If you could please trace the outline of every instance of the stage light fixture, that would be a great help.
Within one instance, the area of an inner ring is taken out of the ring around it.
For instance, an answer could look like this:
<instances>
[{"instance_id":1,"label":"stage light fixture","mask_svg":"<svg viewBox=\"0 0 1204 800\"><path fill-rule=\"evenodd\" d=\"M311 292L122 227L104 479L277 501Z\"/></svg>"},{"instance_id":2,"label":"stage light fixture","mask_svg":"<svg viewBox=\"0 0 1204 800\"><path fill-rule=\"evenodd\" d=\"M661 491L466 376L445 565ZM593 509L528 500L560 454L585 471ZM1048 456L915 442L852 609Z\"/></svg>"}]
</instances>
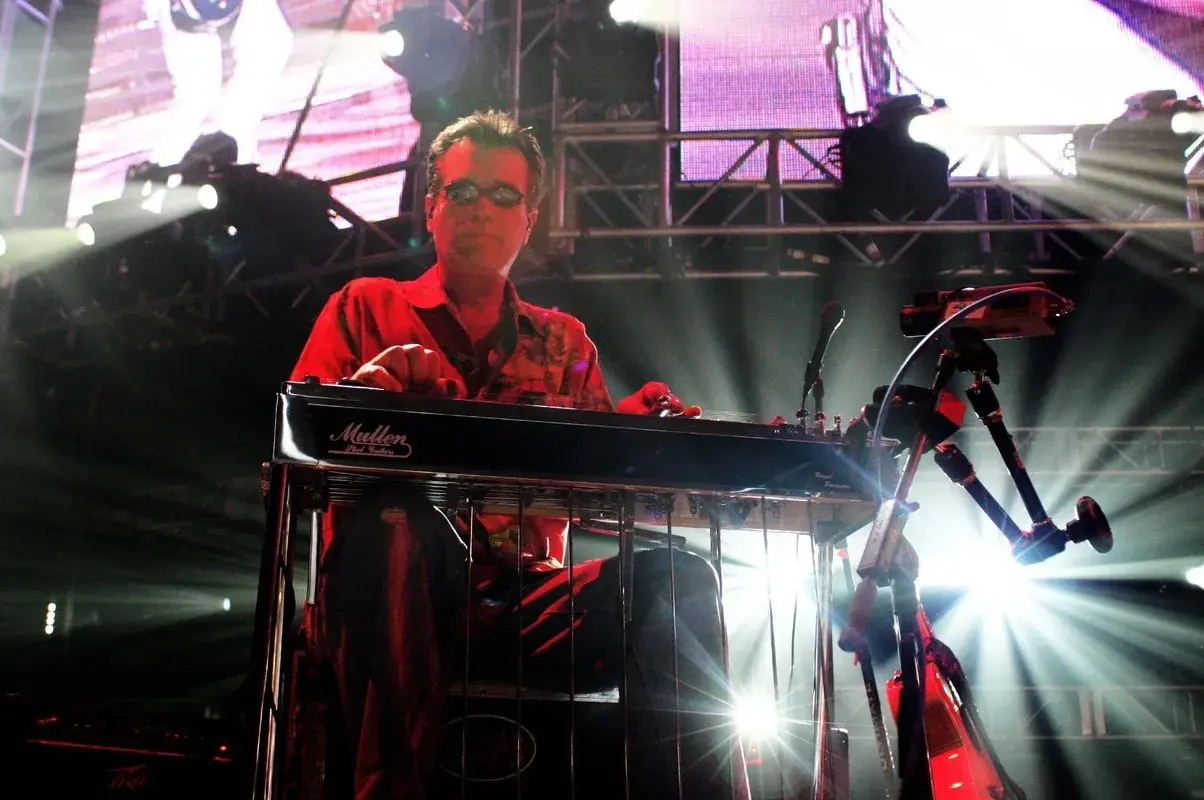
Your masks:
<instances>
[{"instance_id":1,"label":"stage light fixture","mask_svg":"<svg viewBox=\"0 0 1204 800\"><path fill-rule=\"evenodd\" d=\"M858 218L871 208L891 219L899 219L911 213L913 218L924 218L949 200L949 157L941 150L925 142L916 141L910 134L912 124L917 118L946 108L940 100L930 107L925 106L918 95L888 98L876 106L874 116L867 125L845 129L840 136L841 193L850 212Z\"/></svg>"},{"instance_id":2,"label":"stage light fixture","mask_svg":"<svg viewBox=\"0 0 1204 800\"><path fill-rule=\"evenodd\" d=\"M1187 183L1186 168L1190 159L1199 146L1201 136L1194 123L1204 111L1204 105L1197 96L1181 99L1173 89L1141 92L1127 98L1125 111L1105 126L1082 127L1074 136L1077 177L1087 188L1096 192L1096 199L1110 206L1121 206L1130 211L1143 205L1180 210L1185 205Z\"/></svg>"},{"instance_id":3,"label":"stage light fixture","mask_svg":"<svg viewBox=\"0 0 1204 800\"><path fill-rule=\"evenodd\" d=\"M585 2L571 8L568 18L562 26L558 40L565 55L560 64L562 87L565 96L578 100L612 106L639 103L654 106L660 90L657 80L657 67L660 57L659 34L654 30L634 23L649 20L650 11L641 0L616 0L608 5L595 2Z\"/></svg>"},{"instance_id":4,"label":"stage light fixture","mask_svg":"<svg viewBox=\"0 0 1204 800\"><path fill-rule=\"evenodd\" d=\"M431 6L405 7L398 10L390 21L378 29L378 45L382 59L392 70L406 79L412 94L439 93L447 92L459 82L468 64L473 36L466 24L447 18L443 12L443 3Z\"/></svg>"}]
</instances>

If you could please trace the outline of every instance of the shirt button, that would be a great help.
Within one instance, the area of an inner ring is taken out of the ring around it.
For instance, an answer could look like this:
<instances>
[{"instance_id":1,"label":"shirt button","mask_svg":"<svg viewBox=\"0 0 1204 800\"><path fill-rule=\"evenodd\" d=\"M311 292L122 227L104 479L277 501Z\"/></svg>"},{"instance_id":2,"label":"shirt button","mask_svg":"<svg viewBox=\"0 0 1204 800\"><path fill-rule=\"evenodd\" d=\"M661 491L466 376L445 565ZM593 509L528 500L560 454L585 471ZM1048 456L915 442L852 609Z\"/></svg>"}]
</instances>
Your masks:
<instances>
[{"instance_id":1,"label":"shirt button","mask_svg":"<svg viewBox=\"0 0 1204 800\"><path fill-rule=\"evenodd\" d=\"M500 360L500 354L496 351L490 351L487 359L489 366L493 367L497 366Z\"/></svg>"}]
</instances>

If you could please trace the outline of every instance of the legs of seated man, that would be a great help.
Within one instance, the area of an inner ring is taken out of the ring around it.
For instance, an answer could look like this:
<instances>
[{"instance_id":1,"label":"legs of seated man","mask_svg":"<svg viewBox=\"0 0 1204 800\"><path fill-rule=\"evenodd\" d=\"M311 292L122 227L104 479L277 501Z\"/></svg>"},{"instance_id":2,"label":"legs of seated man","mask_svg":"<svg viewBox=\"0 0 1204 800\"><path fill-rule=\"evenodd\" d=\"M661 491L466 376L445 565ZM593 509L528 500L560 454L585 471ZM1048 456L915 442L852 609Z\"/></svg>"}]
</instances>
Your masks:
<instances>
[{"instance_id":1,"label":"legs of seated man","mask_svg":"<svg viewBox=\"0 0 1204 800\"><path fill-rule=\"evenodd\" d=\"M454 644L453 634L462 604L465 569L465 545L450 522L425 499L406 489L389 487L369 497L344 516L335 518L335 535L322 567L319 609L321 632L334 667L347 737L354 763L354 789L356 800L375 798L426 798L431 796L446 680L445 662Z\"/></svg>"},{"instance_id":2,"label":"legs of seated man","mask_svg":"<svg viewBox=\"0 0 1204 800\"><path fill-rule=\"evenodd\" d=\"M334 663L344 721L353 756L356 799L432 796L446 686L461 647L466 545L449 521L427 501L411 491L390 487L361 502L347 517L336 520L336 535L322 566L320 611L322 634ZM682 716L683 798L728 798L735 779L738 797L748 796L743 760L728 714L731 698L725 682L717 578L706 560L677 551L672 558L676 578L677 660L681 710L701 712ZM673 626L669 588L669 550L635 554L629 669L633 797L676 797L676 761ZM527 576L519 611L501 615L485 630L477 626L471 648L505 672L521 627L525 685L566 688L570 659L568 571L545 576ZM622 676L618 558L580 564L574 570L575 609L579 622L574 641L579 692L615 687Z\"/></svg>"},{"instance_id":3,"label":"legs of seated man","mask_svg":"<svg viewBox=\"0 0 1204 800\"><path fill-rule=\"evenodd\" d=\"M677 728L675 702L681 711L682 797L704 800L732 797L733 782L737 786L736 798L747 797L747 782L742 752L730 717L731 701L724 662L724 633L720 622L718 581L710 563L689 553L672 553L676 592L670 595L670 550L636 552L633 567L633 618L627 630L631 655L627 662L631 736L632 796L636 798L677 798ZM509 680L515 679L513 649L521 629L524 654L524 686L567 691L570 663L575 672L575 687L580 693L619 686L622 674L622 643L619 622L619 559L580 563L574 570L572 609L579 621L571 643L569 633L569 578L567 570L526 580L519 612L502 616L485 635L484 648L502 657L494 659ZM676 609L676 665L674 650L674 605Z\"/></svg>"}]
</instances>

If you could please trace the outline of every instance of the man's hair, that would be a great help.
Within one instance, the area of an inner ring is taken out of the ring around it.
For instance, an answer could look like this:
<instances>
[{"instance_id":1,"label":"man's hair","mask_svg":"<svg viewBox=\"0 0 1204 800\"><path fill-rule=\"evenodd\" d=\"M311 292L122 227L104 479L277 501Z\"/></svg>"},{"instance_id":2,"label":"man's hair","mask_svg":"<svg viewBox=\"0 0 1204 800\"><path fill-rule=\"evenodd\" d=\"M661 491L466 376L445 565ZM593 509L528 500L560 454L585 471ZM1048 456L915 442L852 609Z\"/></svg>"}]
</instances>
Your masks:
<instances>
[{"instance_id":1,"label":"man's hair","mask_svg":"<svg viewBox=\"0 0 1204 800\"><path fill-rule=\"evenodd\" d=\"M457 141L467 139L484 148L515 148L523 154L529 169L529 186L526 199L528 207L537 208L542 201L545 170L545 162L539 143L528 129L521 128L512 116L503 112L491 110L484 112L478 111L453 123L441 131L432 142L427 155L427 193L434 194L443 186L438 171L438 162Z\"/></svg>"}]
</instances>

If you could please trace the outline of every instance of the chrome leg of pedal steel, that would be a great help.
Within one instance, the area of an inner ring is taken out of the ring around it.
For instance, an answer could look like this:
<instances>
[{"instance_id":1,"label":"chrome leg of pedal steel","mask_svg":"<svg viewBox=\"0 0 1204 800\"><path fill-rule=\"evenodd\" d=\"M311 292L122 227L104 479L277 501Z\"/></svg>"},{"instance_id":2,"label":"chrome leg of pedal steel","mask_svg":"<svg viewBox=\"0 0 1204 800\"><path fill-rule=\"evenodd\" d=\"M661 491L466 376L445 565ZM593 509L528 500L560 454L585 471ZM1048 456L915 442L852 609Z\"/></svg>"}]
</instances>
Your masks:
<instances>
[{"instance_id":1,"label":"chrome leg of pedal steel","mask_svg":"<svg viewBox=\"0 0 1204 800\"><path fill-rule=\"evenodd\" d=\"M515 796L521 800L522 792L524 758L523 747L523 699L524 677L524 650L522 641L524 625L521 619L521 602L524 595L524 571L522 563L526 538L524 530L526 505L526 492L520 485L518 493L517 524L517 549L518 567L517 571L518 595L520 606L520 619L517 628L518 641L517 646L515 713L516 732L515 737ZM520 36L516 31L515 36Z\"/></svg>"},{"instance_id":2,"label":"chrome leg of pedal steel","mask_svg":"<svg viewBox=\"0 0 1204 800\"><path fill-rule=\"evenodd\" d=\"M730 681L730 667L729 644L726 625L726 615L724 603L724 589L722 543L722 527L717 517L712 514L709 523L710 557L712 567L715 571L719 590L719 609L721 635L722 661L721 666L725 683ZM743 769L743 760L732 758L729 765L729 772L732 789L732 800L736 800L742 797L741 787L746 779ZM737 741L736 745L743 747L742 742Z\"/></svg>"},{"instance_id":3,"label":"chrome leg of pedal steel","mask_svg":"<svg viewBox=\"0 0 1204 800\"><path fill-rule=\"evenodd\" d=\"M574 538L572 528L572 521L574 517L574 494L571 489L568 496L567 511L568 526L567 531L567 551L569 606L569 800L575 800L576 708L576 649L575 634L577 625L574 570L575 566L574 547Z\"/></svg>"},{"instance_id":4,"label":"chrome leg of pedal steel","mask_svg":"<svg viewBox=\"0 0 1204 800\"><path fill-rule=\"evenodd\" d=\"M815 648L816 675L812 717L815 728L815 749L811 799L816 800L832 800L835 796L834 765L831 751L834 710L834 687L832 608L832 575L835 547L828 535L816 537L813 529L817 617Z\"/></svg>"},{"instance_id":5,"label":"chrome leg of pedal steel","mask_svg":"<svg viewBox=\"0 0 1204 800\"><path fill-rule=\"evenodd\" d=\"M675 567L676 549L673 543L673 524L672 515L673 501L671 497L667 499L666 512L666 544L669 550L669 576L670 606L672 621L672 648L674 691L674 730L676 757L676 783L678 800L683 800L682 732L680 698L680 675L676 595L676 572Z\"/></svg>"},{"instance_id":6,"label":"chrome leg of pedal steel","mask_svg":"<svg viewBox=\"0 0 1204 800\"><path fill-rule=\"evenodd\" d=\"M629 627L633 611L632 601L634 588L632 584L634 554L633 531L629 526L627 494L622 492L619 499L618 521L619 525L619 555L620 611L619 615L621 652L620 710L622 716L624 791L624 799L631 797L631 760L629 690L628 666L630 650Z\"/></svg>"},{"instance_id":7,"label":"chrome leg of pedal steel","mask_svg":"<svg viewBox=\"0 0 1204 800\"><path fill-rule=\"evenodd\" d=\"M308 561L308 568L306 592L306 603L311 606L316 603L318 580L318 573L321 557L323 512L315 510L311 512L311 522Z\"/></svg>"},{"instance_id":8,"label":"chrome leg of pedal steel","mask_svg":"<svg viewBox=\"0 0 1204 800\"><path fill-rule=\"evenodd\" d=\"M468 505L468 520L467 545L465 549L464 628L463 656L464 660L463 670L462 717L460 726L460 763L459 788L461 800L467 797L467 772L469 716L471 649L471 640L473 600L473 545L476 540L476 506L471 500Z\"/></svg>"},{"instance_id":9,"label":"chrome leg of pedal steel","mask_svg":"<svg viewBox=\"0 0 1204 800\"><path fill-rule=\"evenodd\" d=\"M765 573L772 683L775 714L781 713L781 705L779 671L774 610L773 606L772 573L769 542L768 519L768 509L766 501L763 496L760 501L760 509L763 525L763 544L765 559ZM784 796L785 792L783 771L779 764L778 775L778 782L779 792Z\"/></svg>"},{"instance_id":10,"label":"chrome leg of pedal steel","mask_svg":"<svg viewBox=\"0 0 1204 800\"><path fill-rule=\"evenodd\" d=\"M283 751L277 749L281 722L280 715L288 712L283 706L283 652L287 623L285 619L286 593L292 570L292 536L294 528L294 513L290 503L291 468L287 466L272 466L268 493L268 522L262 559L256 614L255 656L253 661L258 703L252 793L254 800L273 800L277 796L278 763Z\"/></svg>"}]
</instances>

